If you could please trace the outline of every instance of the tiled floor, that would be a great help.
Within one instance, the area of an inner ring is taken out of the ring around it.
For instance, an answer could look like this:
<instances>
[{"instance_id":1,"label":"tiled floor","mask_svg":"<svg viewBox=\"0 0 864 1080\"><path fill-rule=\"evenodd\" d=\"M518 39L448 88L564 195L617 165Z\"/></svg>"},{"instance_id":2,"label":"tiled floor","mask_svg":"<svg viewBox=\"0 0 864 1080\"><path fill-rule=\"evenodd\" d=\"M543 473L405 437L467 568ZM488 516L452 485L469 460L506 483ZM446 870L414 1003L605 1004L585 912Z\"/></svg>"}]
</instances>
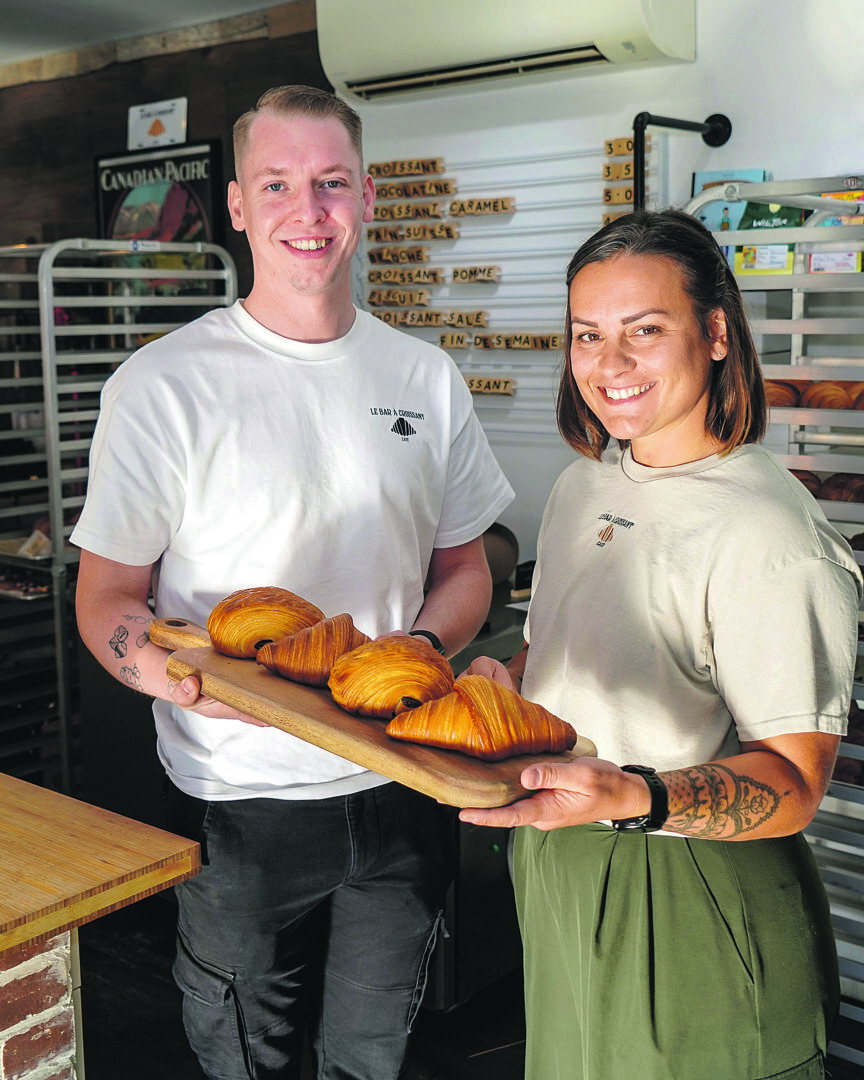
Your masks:
<instances>
[{"instance_id":1,"label":"tiled floor","mask_svg":"<svg viewBox=\"0 0 864 1080\"><path fill-rule=\"evenodd\" d=\"M83 1042L87 1080L202 1080L202 1074L186 1043L180 1016L180 995L169 972L173 955L173 906L163 897L157 895L79 929L82 976ZM521 975L516 973L502 979L457 1008L444 1012L422 1009L414 1034L404 1080L522 1080L524 1057L524 1026L521 1004Z\"/></svg>"}]
</instances>

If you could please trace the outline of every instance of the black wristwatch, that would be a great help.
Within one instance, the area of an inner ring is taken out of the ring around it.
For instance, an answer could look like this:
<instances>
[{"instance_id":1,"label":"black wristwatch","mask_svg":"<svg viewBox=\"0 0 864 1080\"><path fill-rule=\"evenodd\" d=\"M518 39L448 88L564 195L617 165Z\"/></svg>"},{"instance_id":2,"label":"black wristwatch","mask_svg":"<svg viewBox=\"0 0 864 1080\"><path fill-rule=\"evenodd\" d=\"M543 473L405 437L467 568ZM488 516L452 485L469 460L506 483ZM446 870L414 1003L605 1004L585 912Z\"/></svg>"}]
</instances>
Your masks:
<instances>
[{"instance_id":1,"label":"black wristwatch","mask_svg":"<svg viewBox=\"0 0 864 1080\"><path fill-rule=\"evenodd\" d=\"M648 814L628 819L615 820L611 822L613 828L618 831L631 831L652 832L662 829L669 815L668 796L668 791L664 782L651 767L635 765L624 765L622 771L633 773L640 775L647 781L651 794L651 806Z\"/></svg>"},{"instance_id":2,"label":"black wristwatch","mask_svg":"<svg viewBox=\"0 0 864 1080\"><path fill-rule=\"evenodd\" d=\"M441 655L445 655L445 649L439 638L431 631L418 629L409 632L409 636L421 636L427 639L435 650Z\"/></svg>"}]
</instances>

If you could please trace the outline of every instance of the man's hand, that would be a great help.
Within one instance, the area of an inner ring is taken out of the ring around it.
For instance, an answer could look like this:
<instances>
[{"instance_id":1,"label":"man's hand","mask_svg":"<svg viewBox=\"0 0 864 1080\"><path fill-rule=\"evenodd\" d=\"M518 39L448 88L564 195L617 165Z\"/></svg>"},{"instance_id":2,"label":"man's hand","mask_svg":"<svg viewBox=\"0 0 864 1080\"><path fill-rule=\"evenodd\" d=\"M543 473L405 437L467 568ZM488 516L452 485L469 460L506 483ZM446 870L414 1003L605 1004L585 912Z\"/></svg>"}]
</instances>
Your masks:
<instances>
[{"instance_id":1,"label":"man's hand","mask_svg":"<svg viewBox=\"0 0 864 1080\"><path fill-rule=\"evenodd\" d=\"M506 666L497 660L487 656L481 656L474 659L462 675L482 675L511 690L518 692L519 687Z\"/></svg>"},{"instance_id":2,"label":"man's hand","mask_svg":"<svg viewBox=\"0 0 864 1080\"><path fill-rule=\"evenodd\" d=\"M171 697L173 702L180 707L203 716L226 719L235 719L254 726L265 727L272 726L265 722L242 713L209 697L201 695L199 681L192 676L187 676L172 689Z\"/></svg>"}]
</instances>

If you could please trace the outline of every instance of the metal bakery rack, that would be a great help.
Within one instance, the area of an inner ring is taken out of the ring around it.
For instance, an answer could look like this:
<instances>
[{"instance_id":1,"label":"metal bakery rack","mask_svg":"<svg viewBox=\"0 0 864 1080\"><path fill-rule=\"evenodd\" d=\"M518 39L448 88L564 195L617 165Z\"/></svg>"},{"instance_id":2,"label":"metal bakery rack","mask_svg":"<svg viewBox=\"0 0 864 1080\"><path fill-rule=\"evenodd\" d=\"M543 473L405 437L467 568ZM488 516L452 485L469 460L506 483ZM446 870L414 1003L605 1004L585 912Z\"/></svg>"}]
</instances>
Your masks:
<instances>
[{"instance_id":1,"label":"metal bakery rack","mask_svg":"<svg viewBox=\"0 0 864 1080\"><path fill-rule=\"evenodd\" d=\"M141 344L236 298L236 270L228 252L212 244L70 239L47 245L0 247L0 771L73 794L78 697L77 644L72 595L78 556L67 540L84 500L90 445L104 380Z\"/></svg>"},{"instance_id":2,"label":"metal bakery rack","mask_svg":"<svg viewBox=\"0 0 864 1080\"><path fill-rule=\"evenodd\" d=\"M747 229L715 233L716 240L726 248L744 298L766 380L864 383L864 174L764 183L729 181L701 193L687 204L686 210L697 217L711 201L728 207L743 202L762 207L768 220L778 207L792 207L810 211L802 226ZM829 791L807 833L829 894L840 961L843 1002L831 1053L854 1065L864 1065L864 727L857 727L857 707L854 702L849 733L841 744L840 757ZM767 444L790 469L812 472L822 480L835 473L864 474L864 409L771 408ZM849 538L864 531L864 503L818 499L827 517ZM859 663L854 690L855 701L864 702L864 643L859 629ZM855 551L859 564L864 564L864 551Z\"/></svg>"}]
</instances>

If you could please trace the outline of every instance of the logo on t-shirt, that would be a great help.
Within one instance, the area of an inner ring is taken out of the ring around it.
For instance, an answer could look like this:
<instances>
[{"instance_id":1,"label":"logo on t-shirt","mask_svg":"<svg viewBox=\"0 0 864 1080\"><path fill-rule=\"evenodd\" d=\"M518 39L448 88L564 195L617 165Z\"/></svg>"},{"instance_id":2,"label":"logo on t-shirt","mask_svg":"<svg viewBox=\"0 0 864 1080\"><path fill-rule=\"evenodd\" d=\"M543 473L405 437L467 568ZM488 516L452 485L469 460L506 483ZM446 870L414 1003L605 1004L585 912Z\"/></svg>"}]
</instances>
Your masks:
<instances>
[{"instance_id":1,"label":"logo on t-shirt","mask_svg":"<svg viewBox=\"0 0 864 1080\"><path fill-rule=\"evenodd\" d=\"M404 442L410 441L411 437L417 435L417 423L425 421L425 415L421 412L404 409L377 407L370 407L371 416L381 417L389 422L389 430Z\"/></svg>"},{"instance_id":2,"label":"logo on t-shirt","mask_svg":"<svg viewBox=\"0 0 864 1080\"><path fill-rule=\"evenodd\" d=\"M626 529L630 529L634 526L634 522L622 517L613 515L609 513L604 513L599 516L599 520L607 522L600 530L597 534L596 546L603 547L610 543L615 534L615 526L620 526Z\"/></svg>"}]
</instances>

